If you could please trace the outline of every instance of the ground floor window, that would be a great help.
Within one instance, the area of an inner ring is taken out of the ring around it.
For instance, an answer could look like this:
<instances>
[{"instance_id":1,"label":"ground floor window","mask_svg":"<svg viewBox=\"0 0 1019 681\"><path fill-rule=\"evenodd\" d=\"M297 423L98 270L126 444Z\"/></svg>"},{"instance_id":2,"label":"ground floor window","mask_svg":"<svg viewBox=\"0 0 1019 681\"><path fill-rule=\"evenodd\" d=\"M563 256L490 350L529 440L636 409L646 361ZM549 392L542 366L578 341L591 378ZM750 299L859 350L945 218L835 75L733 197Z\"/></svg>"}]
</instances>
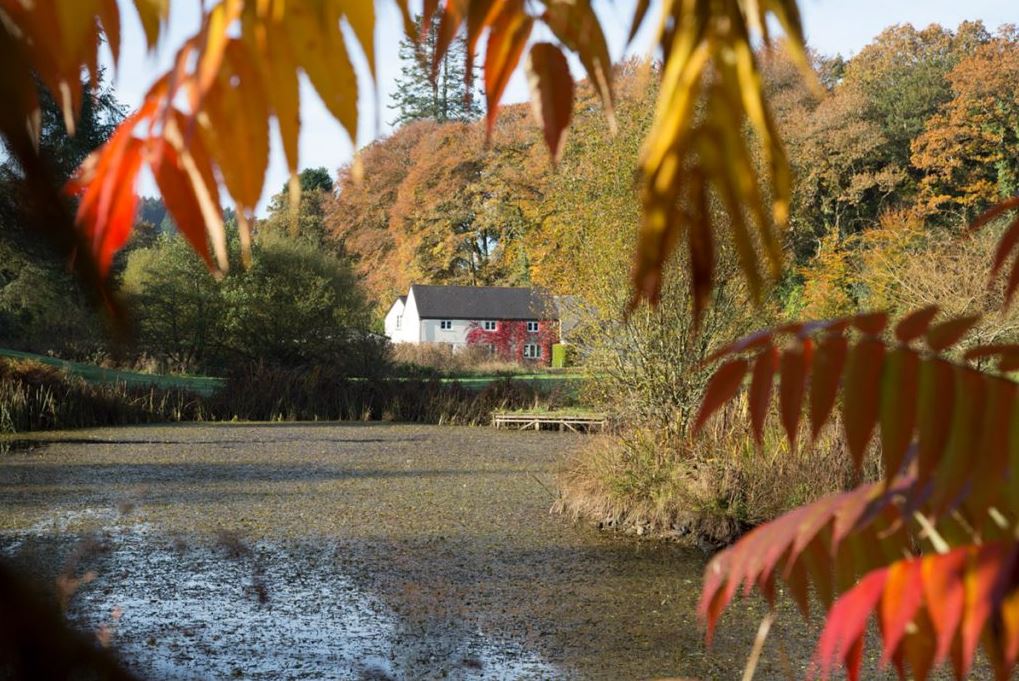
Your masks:
<instances>
[{"instance_id":1,"label":"ground floor window","mask_svg":"<svg viewBox=\"0 0 1019 681\"><path fill-rule=\"evenodd\" d=\"M536 344L527 344L524 346L524 350L523 357L531 359L537 359L541 357L541 349L540 345Z\"/></svg>"}]
</instances>

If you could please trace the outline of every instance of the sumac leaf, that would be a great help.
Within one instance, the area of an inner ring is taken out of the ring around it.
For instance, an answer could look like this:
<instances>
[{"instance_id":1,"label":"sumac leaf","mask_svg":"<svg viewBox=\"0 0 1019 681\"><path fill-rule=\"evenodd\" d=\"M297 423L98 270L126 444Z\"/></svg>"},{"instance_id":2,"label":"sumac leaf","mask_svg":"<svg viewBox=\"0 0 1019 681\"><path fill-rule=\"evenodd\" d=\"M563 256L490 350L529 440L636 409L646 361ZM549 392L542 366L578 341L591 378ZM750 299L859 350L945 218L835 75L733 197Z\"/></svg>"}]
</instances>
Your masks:
<instances>
[{"instance_id":1,"label":"sumac leaf","mask_svg":"<svg viewBox=\"0 0 1019 681\"><path fill-rule=\"evenodd\" d=\"M694 425L694 433L698 432L714 412L718 410L723 404L734 397L741 385L748 368L748 361L742 358L730 361L719 368L708 382L702 404Z\"/></svg>"},{"instance_id":2,"label":"sumac leaf","mask_svg":"<svg viewBox=\"0 0 1019 681\"><path fill-rule=\"evenodd\" d=\"M749 406L751 418L751 424L755 440L760 446L763 442L763 435L765 420L767 415L773 384L774 375L779 365L779 353L774 347L768 347L759 354L754 364L749 394Z\"/></svg>"},{"instance_id":3,"label":"sumac leaf","mask_svg":"<svg viewBox=\"0 0 1019 681\"><path fill-rule=\"evenodd\" d=\"M536 43L531 47L526 64L531 89L533 109L538 122L542 125L545 139L554 163L558 162L562 152L573 108L574 87L567 60L558 47L549 43Z\"/></svg>"},{"instance_id":4,"label":"sumac leaf","mask_svg":"<svg viewBox=\"0 0 1019 681\"><path fill-rule=\"evenodd\" d=\"M932 351L940 353L954 345L964 337L976 324L981 319L981 315L971 315L945 321L930 328L926 334L926 342Z\"/></svg>"},{"instance_id":5,"label":"sumac leaf","mask_svg":"<svg viewBox=\"0 0 1019 681\"><path fill-rule=\"evenodd\" d=\"M863 457L877 423L880 398L880 383L885 349L881 342L872 338L864 338L851 350L846 368L843 413L847 444L854 461L855 467L859 470L862 464Z\"/></svg>"},{"instance_id":6,"label":"sumac leaf","mask_svg":"<svg viewBox=\"0 0 1019 681\"><path fill-rule=\"evenodd\" d=\"M901 320L895 327L895 337L901 343L907 343L925 334L939 311L937 306L933 305L914 311Z\"/></svg>"},{"instance_id":7,"label":"sumac leaf","mask_svg":"<svg viewBox=\"0 0 1019 681\"><path fill-rule=\"evenodd\" d=\"M816 439L819 433L832 411L841 381L848 349L848 342L844 336L832 334L826 337L818 344L815 354L811 379L809 416L811 424L812 438Z\"/></svg>"},{"instance_id":8,"label":"sumac leaf","mask_svg":"<svg viewBox=\"0 0 1019 681\"><path fill-rule=\"evenodd\" d=\"M891 480L897 475L902 464L904 456L912 441L916 420L916 411L918 398L920 357L907 347L898 347L887 355L881 382L880 407L880 417L882 452L886 480Z\"/></svg>"}]
</instances>

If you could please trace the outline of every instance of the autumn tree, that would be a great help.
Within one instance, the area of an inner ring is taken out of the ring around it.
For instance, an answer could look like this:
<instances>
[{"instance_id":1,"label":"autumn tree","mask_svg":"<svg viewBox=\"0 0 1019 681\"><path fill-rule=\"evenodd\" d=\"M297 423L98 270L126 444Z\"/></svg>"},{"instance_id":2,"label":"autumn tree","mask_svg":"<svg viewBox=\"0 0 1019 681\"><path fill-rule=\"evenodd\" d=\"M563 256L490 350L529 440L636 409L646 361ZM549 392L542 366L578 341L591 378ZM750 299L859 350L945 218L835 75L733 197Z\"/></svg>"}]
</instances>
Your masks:
<instances>
[{"instance_id":1,"label":"autumn tree","mask_svg":"<svg viewBox=\"0 0 1019 681\"><path fill-rule=\"evenodd\" d=\"M847 62L842 83L861 93L859 116L878 125L885 142L883 150L886 162L904 170L909 167L911 142L923 131L927 120L953 97L948 75L958 62L991 37L981 22L964 22L954 31L935 24L920 30L909 24L897 25L886 29Z\"/></svg>"},{"instance_id":2,"label":"autumn tree","mask_svg":"<svg viewBox=\"0 0 1019 681\"><path fill-rule=\"evenodd\" d=\"M335 195L325 200L325 228L337 247L353 259L353 264L369 299L378 307L388 308L397 295L405 293L410 284L403 262L399 259L390 225L390 213L400 187L411 168L411 152L418 142L436 124L420 121L403 126L387 138L375 141L360 151L358 159L362 172L355 172L354 166L349 164L339 171Z\"/></svg>"},{"instance_id":3,"label":"autumn tree","mask_svg":"<svg viewBox=\"0 0 1019 681\"><path fill-rule=\"evenodd\" d=\"M399 48L399 56L402 64L401 75L396 78L396 88L388 108L396 112L396 117L391 123L394 127L418 120L429 120L440 122L477 120L483 113L483 106L475 85L476 69L473 52L469 51L465 35L454 38L440 59L436 59L438 42L441 38L441 15L436 12L426 27L423 16L418 16L416 20L420 39L402 38Z\"/></svg>"},{"instance_id":4,"label":"autumn tree","mask_svg":"<svg viewBox=\"0 0 1019 681\"><path fill-rule=\"evenodd\" d=\"M1019 35L1014 28L1004 28L991 40L987 41L958 63L948 76L953 96L926 124L922 134L914 140L912 162L923 174L921 199L928 210L955 213L968 216L998 200L1016 194L1019 190L1019 100L1016 93L1016 84L1019 80Z\"/></svg>"}]
</instances>

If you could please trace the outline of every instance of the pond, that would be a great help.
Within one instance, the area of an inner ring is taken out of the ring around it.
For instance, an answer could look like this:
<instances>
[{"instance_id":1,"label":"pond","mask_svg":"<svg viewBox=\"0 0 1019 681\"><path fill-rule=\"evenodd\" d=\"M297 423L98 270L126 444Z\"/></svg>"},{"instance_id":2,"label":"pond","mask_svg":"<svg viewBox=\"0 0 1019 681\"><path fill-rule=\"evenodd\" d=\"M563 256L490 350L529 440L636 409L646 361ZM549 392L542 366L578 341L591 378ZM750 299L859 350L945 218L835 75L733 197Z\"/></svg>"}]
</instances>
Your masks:
<instances>
[{"instance_id":1,"label":"pond","mask_svg":"<svg viewBox=\"0 0 1019 681\"><path fill-rule=\"evenodd\" d=\"M757 601L738 602L723 621L713 650L707 651L694 610L707 557L697 549L608 535L549 513L561 459L586 441L583 435L415 425L313 423L188 425L89 430L24 436L0 461L0 553L49 581L63 571L95 575L72 596L67 614L82 628L101 631L131 670L150 679L519 679L739 678L763 609ZM769 639L757 679L802 676L812 643L799 619L783 616Z\"/></svg>"}]
</instances>

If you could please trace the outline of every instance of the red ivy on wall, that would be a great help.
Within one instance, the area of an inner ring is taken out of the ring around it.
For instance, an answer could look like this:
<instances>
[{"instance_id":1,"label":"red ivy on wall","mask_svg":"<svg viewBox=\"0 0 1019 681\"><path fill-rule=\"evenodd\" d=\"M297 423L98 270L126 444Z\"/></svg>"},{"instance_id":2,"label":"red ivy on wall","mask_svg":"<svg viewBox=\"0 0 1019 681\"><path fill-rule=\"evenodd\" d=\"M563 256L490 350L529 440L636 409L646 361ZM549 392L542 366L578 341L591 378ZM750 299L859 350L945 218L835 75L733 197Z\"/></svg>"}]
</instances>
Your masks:
<instances>
[{"instance_id":1,"label":"red ivy on wall","mask_svg":"<svg viewBox=\"0 0 1019 681\"><path fill-rule=\"evenodd\" d=\"M557 323L553 321L539 321L537 332L527 332L527 321L511 321L499 320L494 331L486 331L480 322L471 322L466 339L467 345L490 345L496 356L503 360L521 362L533 362L547 364L551 361L551 347L558 340ZM524 357L524 345L537 343L541 349L541 357L537 359Z\"/></svg>"}]
</instances>

